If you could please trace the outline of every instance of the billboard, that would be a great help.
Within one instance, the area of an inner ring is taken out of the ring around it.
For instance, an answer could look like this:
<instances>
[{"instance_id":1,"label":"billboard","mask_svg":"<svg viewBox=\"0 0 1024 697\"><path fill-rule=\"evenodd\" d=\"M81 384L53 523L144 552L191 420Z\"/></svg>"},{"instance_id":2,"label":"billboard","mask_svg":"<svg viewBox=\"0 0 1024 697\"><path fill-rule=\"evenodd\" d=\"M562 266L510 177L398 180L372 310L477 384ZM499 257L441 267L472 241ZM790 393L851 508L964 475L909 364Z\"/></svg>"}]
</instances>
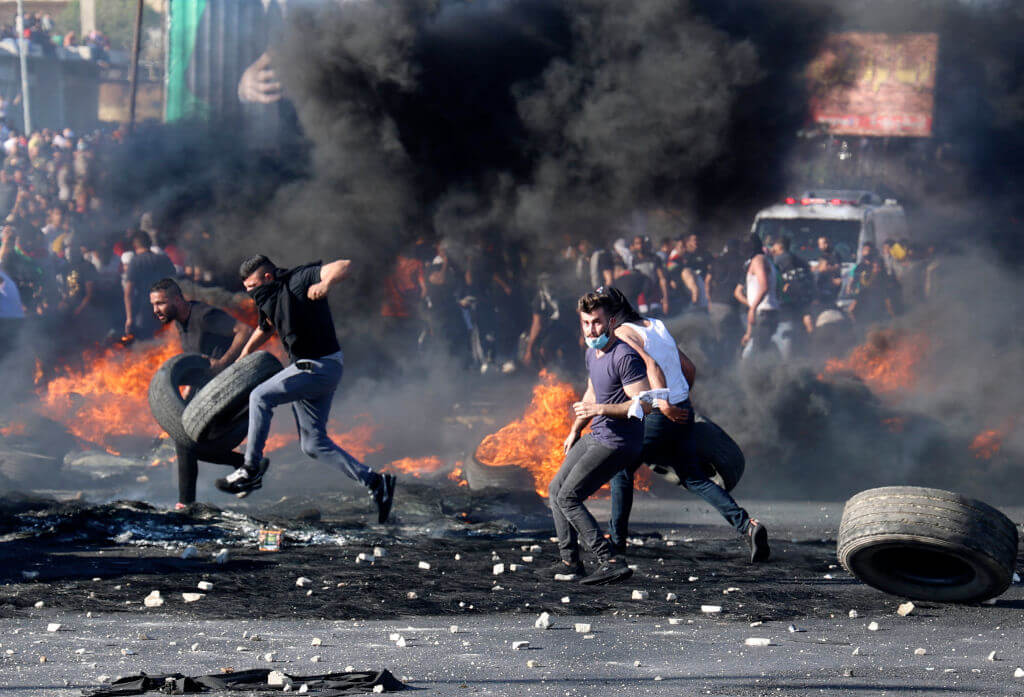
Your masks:
<instances>
[{"instance_id":1,"label":"billboard","mask_svg":"<svg viewBox=\"0 0 1024 697\"><path fill-rule=\"evenodd\" d=\"M892 34L850 32L829 35L818 55L808 68L811 95L810 108L812 121L826 127L830 133L842 135L928 137L932 134L935 80L939 41L936 33Z\"/></svg>"}]
</instances>

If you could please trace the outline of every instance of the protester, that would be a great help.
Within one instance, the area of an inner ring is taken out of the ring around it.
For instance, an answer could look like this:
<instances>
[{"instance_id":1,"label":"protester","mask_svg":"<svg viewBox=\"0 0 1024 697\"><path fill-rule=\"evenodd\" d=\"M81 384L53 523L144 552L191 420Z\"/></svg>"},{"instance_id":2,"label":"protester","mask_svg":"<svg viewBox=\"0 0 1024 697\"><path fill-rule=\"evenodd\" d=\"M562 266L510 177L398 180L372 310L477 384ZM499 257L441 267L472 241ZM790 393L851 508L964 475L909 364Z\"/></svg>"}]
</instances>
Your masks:
<instances>
[{"instance_id":1,"label":"protester","mask_svg":"<svg viewBox=\"0 0 1024 697\"><path fill-rule=\"evenodd\" d=\"M165 254L152 252L149 236L143 232L137 231L132 234L130 239L133 255L127 265L124 276L124 301L125 317L124 334L143 338L151 338L159 327L148 303L148 293L153 284L163 278L175 276L174 265Z\"/></svg>"},{"instance_id":2,"label":"protester","mask_svg":"<svg viewBox=\"0 0 1024 697\"><path fill-rule=\"evenodd\" d=\"M764 253L761 240L756 234L752 233L743 246L743 255L746 259L746 271L745 284L736 286L735 293L737 300L747 307L747 318L746 331L740 341L744 348L742 356L746 360L753 356L766 353L772 346L772 339L778 326L780 305L777 294L777 272Z\"/></svg>"}]
</instances>

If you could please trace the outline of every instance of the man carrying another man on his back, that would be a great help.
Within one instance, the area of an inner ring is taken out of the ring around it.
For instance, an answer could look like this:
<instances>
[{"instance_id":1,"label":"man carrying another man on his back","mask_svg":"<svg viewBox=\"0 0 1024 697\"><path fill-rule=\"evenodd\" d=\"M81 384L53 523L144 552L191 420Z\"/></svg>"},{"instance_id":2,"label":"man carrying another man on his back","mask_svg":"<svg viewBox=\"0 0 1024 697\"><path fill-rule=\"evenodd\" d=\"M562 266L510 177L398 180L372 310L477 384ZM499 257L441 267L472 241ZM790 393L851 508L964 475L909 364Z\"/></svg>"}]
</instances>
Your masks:
<instances>
[{"instance_id":1,"label":"man carrying another man on his back","mask_svg":"<svg viewBox=\"0 0 1024 697\"><path fill-rule=\"evenodd\" d=\"M186 301L179 286L173 279L165 278L151 285L149 298L154 316L163 325L174 322L179 334L183 353L198 353L209 359L212 374L218 373L237 359L253 330L246 324L231 317L224 311L197 301ZM187 444L175 443L177 457L179 498L175 508L180 510L195 502L198 471L198 457L194 449ZM203 460L238 468L244 465L242 454L228 450L222 454L203 452Z\"/></svg>"}]
</instances>

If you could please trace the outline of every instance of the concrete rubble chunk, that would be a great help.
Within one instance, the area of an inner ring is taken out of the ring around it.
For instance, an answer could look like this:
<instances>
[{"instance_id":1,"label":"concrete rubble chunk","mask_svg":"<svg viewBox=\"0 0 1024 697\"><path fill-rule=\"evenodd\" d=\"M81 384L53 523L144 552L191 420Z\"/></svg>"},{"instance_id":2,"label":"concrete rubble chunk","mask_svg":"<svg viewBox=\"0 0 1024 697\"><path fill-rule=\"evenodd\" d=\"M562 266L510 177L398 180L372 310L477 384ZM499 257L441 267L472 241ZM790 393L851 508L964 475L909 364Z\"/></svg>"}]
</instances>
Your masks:
<instances>
[{"instance_id":1,"label":"concrete rubble chunk","mask_svg":"<svg viewBox=\"0 0 1024 697\"><path fill-rule=\"evenodd\" d=\"M190 645L190 651L195 652L199 651L200 644L197 642Z\"/></svg>"},{"instance_id":2,"label":"concrete rubble chunk","mask_svg":"<svg viewBox=\"0 0 1024 697\"><path fill-rule=\"evenodd\" d=\"M515 572L522 568L519 564L512 563L508 565L508 571L511 572Z\"/></svg>"},{"instance_id":3,"label":"concrete rubble chunk","mask_svg":"<svg viewBox=\"0 0 1024 697\"><path fill-rule=\"evenodd\" d=\"M197 583L197 588L202 591L211 591L213 588L213 583L206 581L201 581Z\"/></svg>"},{"instance_id":4,"label":"concrete rubble chunk","mask_svg":"<svg viewBox=\"0 0 1024 697\"><path fill-rule=\"evenodd\" d=\"M525 555L521 557L522 562L527 563L531 563L534 561L534 557L531 555Z\"/></svg>"},{"instance_id":5,"label":"concrete rubble chunk","mask_svg":"<svg viewBox=\"0 0 1024 697\"><path fill-rule=\"evenodd\" d=\"M201 593L183 592L182 597L185 603L190 603L195 602L205 597L205 594Z\"/></svg>"},{"instance_id":6,"label":"concrete rubble chunk","mask_svg":"<svg viewBox=\"0 0 1024 697\"><path fill-rule=\"evenodd\" d=\"M213 555L214 561L216 564L223 565L228 563L230 556L229 549L223 548Z\"/></svg>"},{"instance_id":7,"label":"concrete rubble chunk","mask_svg":"<svg viewBox=\"0 0 1024 697\"><path fill-rule=\"evenodd\" d=\"M988 655L986 660L991 661L989 662L994 662L998 660L996 651L991 651Z\"/></svg>"},{"instance_id":8,"label":"concrete rubble chunk","mask_svg":"<svg viewBox=\"0 0 1024 697\"><path fill-rule=\"evenodd\" d=\"M677 593L669 592L666 595L666 601L674 601L678 599Z\"/></svg>"},{"instance_id":9,"label":"concrete rubble chunk","mask_svg":"<svg viewBox=\"0 0 1024 697\"><path fill-rule=\"evenodd\" d=\"M368 554L364 552L362 552L357 555L356 559L356 563L361 563L367 561L372 561L373 557Z\"/></svg>"},{"instance_id":10,"label":"concrete rubble chunk","mask_svg":"<svg viewBox=\"0 0 1024 697\"><path fill-rule=\"evenodd\" d=\"M301 694L303 693L307 693L309 689L308 684L304 683L299 687L300 688L296 691Z\"/></svg>"},{"instance_id":11,"label":"concrete rubble chunk","mask_svg":"<svg viewBox=\"0 0 1024 697\"><path fill-rule=\"evenodd\" d=\"M406 647L407 645L407 641L404 637L400 636L396 642L396 646L401 647Z\"/></svg>"},{"instance_id":12,"label":"concrete rubble chunk","mask_svg":"<svg viewBox=\"0 0 1024 697\"><path fill-rule=\"evenodd\" d=\"M526 664L528 668L536 668L540 666L539 662L536 660L530 659L532 660L528 660Z\"/></svg>"},{"instance_id":13,"label":"concrete rubble chunk","mask_svg":"<svg viewBox=\"0 0 1024 697\"><path fill-rule=\"evenodd\" d=\"M281 671L274 670L269 673L267 677L268 686L280 686L291 685L293 681L291 678Z\"/></svg>"},{"instance_id":14,"label":"concrete rubble chunk","mask_svg":"<svg viewBox=\"0 0 1024 697\"><path fill-rule=\"evenodd\" d=\"M1024 669L1017 667L1014 673L1014 678L1024 678Z\"/></svg>"},{"instance_id":15,"label":"concrete rubble chunk","mask_svg":"<svg viewBox=\"0 0 1024 697\"><path fill-rule=\"evenodd\" d=\"M535 628L542 629L548 629L553 626L553 622L549 613L547 612L542 612L536 620L534 624Z\"/></svg>"},{"instance_id":16,"label":"concrete rubble chunk","mask_svg":"<svg viewBox=\"0 0 1024 697\"><path fill-rule=\"evenodd\" d=\"M701 605L701 612L707 614L717 614L722 612L722 606L716 605Z\"/></svg>"},{"instance_id":17,"label":"concrete rubble chunk","mask_svg":"<svg viewBox=\"0 0 1024 697\"><path fill-rule=\"evenodd\" d=\"M46 630L48 632L56 632L60 630L62 626L60 623L48 623Z\"/></svg>"},{"instance_id":18,"label":"concrete rubble chunk","mask_svg":"<svg viewBox=\"0 0 1024 697\"><path fill-rule=\"evenodd\" d=\"M575 576L571 574L554 574L554 580L558 582L564 582L576 580Z\"/></svg>"},{"instance_id":19,"label":"concrete rubble chunk","mask_svg":"<svg viewBox=\"0 0 1024 697\"><path fill-rule=\"evenodd\" d=\"M668 621L670 625L678 625L682 623L683 622L682 618L669 618Z\"/></svg>"},{"instance_id":20,"label":"concrete rubble chunk","mask_svg":"<svg viewBox=\"0 0 1024 697\"><path fill-rule=\"evenodd\" d=\"M408 600L413 600L418 598L418 595L416 591L408 591L406 595Z\"/></svg>"},{"instance_id":21,"label":"concrete rubble chunk","mask_svg":"<svg viewBox=\"0 0 1024 697\"><path fill-rule=\"evenodd\" d=\"M322 645L322 641L319 637L314 637L311 641L311 646L320 646Z\"/></svg>"},{"instance_id":22,"label":"concrete rubble chunk","mask_svg":"<svg viewBox=\"0 0 1024 697\"><path fill-rule=\"evenodd\" d=\"M393 641L392 642L396 641L401 638L401 634L397 632L393 632L389 634L389 641Z\"/></svg>"},{"instance_id":23,"label":"concrete rubble chunk","mask_svg":"<svg viewBox=\"0 0 1024 697\"><path fill-rule=\"evenodd\" d=\"M771 645L771 641L769 638L755 637L750 637L745 639L744 644L748 646L757 647L763 647Z\"/></svg>"},{"instance_id":24,"label":"concrete rubble chunk","mask_svg":"<svg viewBox=\"0 0 1024 697\"><path fill-rule=\"evenodd\" d=\"M878 623L874 621L872 621L867 627L869 631L878 631L879 627Z\"/></svg>"},{"instance_id":25,"label":"concrete rubble chunk","mask_svg":"<svg viewBox=\"0 0 1024 697\"><path fill-rule=\"evenodd\" d=\"M373 687L373 693L377 693L378 694L382 693L386 690L385 689L383 684L378 684Z\"/></svg>"},{"instance_id":26,"label":"concrete rubble chunk","mask_svg":"<svg viewBox=\"0 0 1024 697\"><path fill-rule=\"evenodd\" d=\"M459 633L459 629L458 625L451 625L449 628L449 632L452 634L456 634Z\"/></svg>"},{"instance_id":27,"label":"concrete rubble chunk","mask_svg":"<svg viewBox=\"0 0 1024 697\"><path fill-rule=\"evenodd\" d=\"M199 556L199 550L193 545L187 545L181 553L180 558L184 560L187 560L195 558Z\"/></svg>"},{"instance_id":28,"label":"concrete rubble chunk","mask_svg":"<svg viewBox=\"0 0 1024 697\"><path fill-rule=\"evenodd\" d=\"M41 609L45 606L45 602L41 600L36 602L35 602L33 607L37 609Z\"/></svg>"},{"instance_id":29,"label":"concrete rubble chunk","mask_svg":"<svg viewBox=\"0 0 1024 697\"><path fill-rule=\"evenodd\" d=\"M913 653L914 653L915 656L923 656L927 654L927 650L924 648L920 648L920 647L915 649Z\"/></svg>"},{"instance_id":30,"label":"concrete rubble chunk","mask_svg":"<svg viewBox=\"0 0 1024 697\"><path fill-rule=\"evenodd\" d=\"M296 581L296 587L304 587L313 583L312 580L307 577L299 577Z\"/></svg>"},{"instance_id":31,"label":"concrete rubble chunk","mask_svg":"<svg viewBox=\"0 0 1024 697\"><path fill-rule=\"evenodd\" d=\"M427 562L421 560L418 564L418 568L422 570L430 570L431 568L431 564Z\"/></svg>"},{"instance_id":32,"label":"concrete rubble chunk","mask_svg":"<svg viewBox=\"0 0 1024 697\"><path fill-rule=\"evenodd\" d=\"M634 667L641 667L642 664L641 663L639 660L635 660L634 663Z\"/></svg>"},{"instance_id":33,"label":"concrete rubble chunk","mask_svg":"<svg viewBox=\"0 0 1024 697\"><path fill-rule=\"evenodd\" d=\"M857 610L853 609L849 611L848 615L850 619L857 619L859 615Z\"/></svg>"},{"instance_id":34,"label":"concrete rubble chunk","mask_svg":"<svg viewBox=\"0 0 1024 697\"><path fill-rule=\"evenodd\" d=\"M322 657L318 655L315 655L310 658L311 663L319 663L322 659Z\"/></svg>"},{"instance_id":35,"label":"concrete rubble chunk","mask_svg":"<svg viewBox=\"0 0 1024 697\"><path fill-rule=\"evenodd\" d=\"M569 596L565 596L560 599L561 604L568 604L572 601L571 600Z\"/></svg>"},{"instance_id":36,"label":"concrete rubble chunk","mask_svg":"<svg viewBox=\"0 0 1024 697\"><path fill-rule=\"evenodd\" d=\"M276 652L268 652L262 655L262 659L266 662L272 662L276 661L277 656Z\"/></svg>"},{"instance_id":37,"label":"concrete rubble chunk","mask_svg":"<svg viewBox=\"0 0 1024 697\"><path fill-rule=\"evenodd\" d=\"M159 607L163 605L164 601L159 590L153 590L149 595L144 598L143 603L145 607Z\"/></svg>"},{"instance_id":38,"label":"concrete rubble chunk","mask_svg":"<svg viewBox=\"0 0 1024 697\"><path fill-rule=\"evenodd\" d=\"M633 590L631 596L631 600L647 600L649 596L648 591L640 590Z\"/></svg>"},{"instance_id":39,"label":"concrete rubble chunk","mask_svg":"<svg viewBox=\"0 0 1024 697\"><path fill-rule=\"evenodd\" d=\"M387 553L384 547L379 546L375 546L372 551L373 557L377 558L381 558L385 557Z\"/></svg>"},{"instance_id":40,"label":"concrete rubble chunk","mask_svg":"<svg viewBox=\"0 0 1024 697\"><path fill-rule=\"evenodd\" d=\"M578 633L585 634L590 633L592 628L590 623L574 623L574 631Z\"/></svg>"},{"instance_id":41,"label":"concrete rubble chunk","mask_svg":"<svg viewBox=\"0 0 1024 697\"><path fill-rule=\"evenodd\" d=\"M492 575L502 575L505 571L505 567L504 563L493 564L492 571Z\"/></svg>"},{"instance_id":42,"label":"concrete rubble chunk","mask_svg":"<svg viewBox=\"0 0 1024 697\"><path fill-rule=\"evenodd\" d=\"M851 655L854 656L859 656L860 654L860 647L856 647L853 651Z\"/></svg>"},{"instance_id":43,"label":"concrete rubble chunk","mask_svg":"<svg viewBox=\"0 0 1024 697\"><path fill-rule=\"evenodd\" d=\"M513 641L511 645L513 650L517 650L515 651L526 649L530 647L529 641Z\"/></svg>"},{"instance_id":44,"label":"concrete rubble chunk","mask_svg":"<svg viewBox=\"0 0 1024 697\"><path fill-rule=\"evenodd\" d=\"M689 582L695 582L699 580L699 577L697 576L689 576L688 579Z\"/></svg>"},{"instance_id":45,"label":"concrete rubble chunk","mask_svg":"<svg viewBox=\"0 0 1024 697\"><path fill-rule=\"evenodd\" d=\"M914 603L909 601L899 605L897 610L897 614L902 617L905 617L909 615L914 611L915 607Z\"/></svg>"}]
</instances>

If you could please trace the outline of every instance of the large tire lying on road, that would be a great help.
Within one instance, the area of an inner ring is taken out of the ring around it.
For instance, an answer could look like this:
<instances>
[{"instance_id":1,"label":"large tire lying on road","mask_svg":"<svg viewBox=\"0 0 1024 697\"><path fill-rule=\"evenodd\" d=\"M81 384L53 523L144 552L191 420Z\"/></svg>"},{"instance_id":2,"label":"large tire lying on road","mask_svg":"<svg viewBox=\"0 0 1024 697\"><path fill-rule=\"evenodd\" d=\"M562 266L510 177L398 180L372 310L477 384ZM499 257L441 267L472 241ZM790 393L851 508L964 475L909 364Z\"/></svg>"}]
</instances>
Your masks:
<instances>
[{"instance_id":1,"label":"large tire lying on road","mask_svg":"<svg viewBox=\"0 0 1024 697\"><path fill-rule=\"evenodd\" d=\"M182 418L187 402L181 395L180 388L185 385L192 387L192 397L212 378L208 360L199 354L179 354L166 361L154 375L149 386L148 399L153 418L175 442L194 449L200 457L205 453L221 453L236 447L246 436L247 424L236 424L212 441L198 442L187 434L182 424Z\"/></svg>"},{"instance_id":2,"label":"large tire lying on road","mask_svg":"<svg viewBox=\"0 0 1024 697\"><path fill-rule=\"evenodd\" d=\"M837 543L837 556L842 565L864 583L896 596L942 602L975 602L1001 595L1011 583L1017 553L1018 535L1014 523L996 509L982 502L943 490L915 487L881 487L862 492L847 500L840 525Z\"/></svg>"},{"instance_id":3,"label":"large tire lying on road","mask_svg":"<svg viewBox=\"0 0 1024 697\"><path fill-rule=\"evenodd\" d=\"M727 491L734 489L745 472L745 457L740 447L721 427L705 417L697 415L694 427L694 433L698 462L708 472L711 479Z\"/></svg>"},{"instance_id":4,"label":"large tire lying on road","mask_svg":"<svg viewBox=\"0 0 1024 697\"><path fill-rule=\"evenodd\" d=\"M186 434L195 441L199 442L218 437L232 429L233 425L247 420L249 395L254 388L281 370L283 366L277 358L269 353L261 351L249 355L235 362L208 382L188 404L182 414L182 425Z\"/></svg>"}]
</instances>

